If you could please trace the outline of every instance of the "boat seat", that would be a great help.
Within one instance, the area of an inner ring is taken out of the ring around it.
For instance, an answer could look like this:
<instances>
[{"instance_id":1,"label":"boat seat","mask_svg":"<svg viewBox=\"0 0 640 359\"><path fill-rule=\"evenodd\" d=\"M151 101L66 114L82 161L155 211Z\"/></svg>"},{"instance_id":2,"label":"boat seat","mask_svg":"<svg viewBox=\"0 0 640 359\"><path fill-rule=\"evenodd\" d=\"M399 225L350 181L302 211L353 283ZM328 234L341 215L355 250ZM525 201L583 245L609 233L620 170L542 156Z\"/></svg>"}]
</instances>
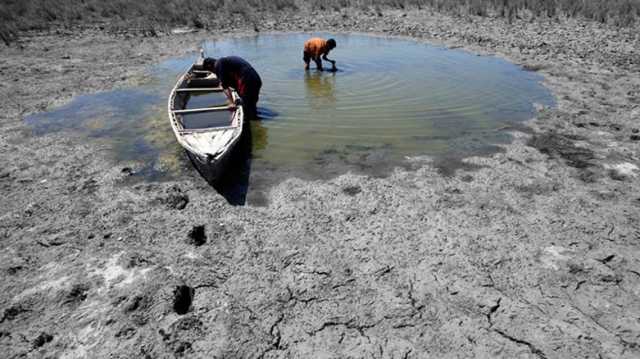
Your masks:
<instances>
[{"instance_id":1,"label":"boat seat","mask_svg":"<svg viewBox=\"0 0 640 359\"><path fill-rule=\"evenodd\" d=\"M174 110L173 113L176 114L201 113L199 112L212 112L230 110L234 110L236 106L218 106L214 107L200 108L190 109Z\"/></svg>"},{"instance_id":2,"label":"boat seat","mask_svg":"<svg viewBox=\"0 0 640 359\"><path fill-rule=\"evenodd\" d=\"M194 78L188 81L187 88L211 88L220 87L220 82L217 78L213 77L215 78Z\"/></svg>"},{"instance_id":3,"label":"boat seat","mask_svg":"<svg viewBox=\"0 0 640 359\"><path fill-rule=\"evenodd\" d=\"M205 87L201 88L192 87L188 88L181 88L176 90L176 92L220 92L224 91L224 88L220 87Z\"/></svg>"}]
</instances>

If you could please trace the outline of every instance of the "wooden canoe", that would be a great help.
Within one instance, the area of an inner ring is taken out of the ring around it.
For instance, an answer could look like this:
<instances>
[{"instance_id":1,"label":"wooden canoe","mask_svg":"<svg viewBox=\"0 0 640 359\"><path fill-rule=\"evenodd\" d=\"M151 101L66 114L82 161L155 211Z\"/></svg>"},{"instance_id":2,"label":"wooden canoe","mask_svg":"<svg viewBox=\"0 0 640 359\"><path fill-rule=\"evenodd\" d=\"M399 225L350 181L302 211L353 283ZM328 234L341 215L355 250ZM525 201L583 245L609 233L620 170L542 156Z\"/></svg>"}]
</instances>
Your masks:
<instances>
[{"instance_id":1,"label":"wooden canoe","mask_svg":"<svg viewBox=\"0 0 640 359\"><path fill-rule=\"evenodd\" d=\"M239 95L233 90L227 92L223 90L214 74L203 70L199 64L195 64L179 78L169 97L168 104L168 113L171 125L178 142L186 151L194 165L200 173L209 183L214 184L221 175L231 152L242 135L244 118L244 114Z\"/></svg>"}]
</instances>

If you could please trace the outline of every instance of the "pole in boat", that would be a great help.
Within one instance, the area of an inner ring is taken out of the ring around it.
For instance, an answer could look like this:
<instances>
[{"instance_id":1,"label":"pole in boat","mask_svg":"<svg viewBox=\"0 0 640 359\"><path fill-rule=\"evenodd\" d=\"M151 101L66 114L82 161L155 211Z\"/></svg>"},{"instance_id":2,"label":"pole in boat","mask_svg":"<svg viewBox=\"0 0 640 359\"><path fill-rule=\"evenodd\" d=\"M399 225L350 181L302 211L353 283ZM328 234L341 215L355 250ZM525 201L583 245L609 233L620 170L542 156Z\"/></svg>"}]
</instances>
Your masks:
<instances>
[{"instance_id":1,"label":"pole in boat","mask_svg":"<svg viewBox=\"0 0 640 359\"><path fill-rule=\"evenodd\" d=\"M201 65L203 64L205 57L205 52L203 47L200 47L199 56L198 61L197 59L196 64Z\"/></svg>"}]
</instances>

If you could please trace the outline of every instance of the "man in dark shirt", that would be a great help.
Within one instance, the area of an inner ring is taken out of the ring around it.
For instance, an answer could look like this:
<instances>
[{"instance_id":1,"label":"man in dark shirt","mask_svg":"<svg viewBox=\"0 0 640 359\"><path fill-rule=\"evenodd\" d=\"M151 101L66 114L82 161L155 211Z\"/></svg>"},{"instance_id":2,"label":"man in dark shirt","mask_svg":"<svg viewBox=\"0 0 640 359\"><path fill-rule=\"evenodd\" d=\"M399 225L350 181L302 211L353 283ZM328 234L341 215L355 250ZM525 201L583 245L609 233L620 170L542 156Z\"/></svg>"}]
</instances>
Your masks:
<instances>
[{"instance_id":1,"label":"man in dark shirt","mask_svg":"<svg viewBox=\"0 0 640 359\"><path fill-rule=\"evenodd\" d=\"M236 90L242 99L246 119L257 119L257 104L262 83L261 78L255 70L248 62L241 58L236 56L230 56L217 59L211 58L206 58L203 62L203 69L215 73L221 83L221 86L226 89L232 88Z\"/></svg>"}]
</instances>

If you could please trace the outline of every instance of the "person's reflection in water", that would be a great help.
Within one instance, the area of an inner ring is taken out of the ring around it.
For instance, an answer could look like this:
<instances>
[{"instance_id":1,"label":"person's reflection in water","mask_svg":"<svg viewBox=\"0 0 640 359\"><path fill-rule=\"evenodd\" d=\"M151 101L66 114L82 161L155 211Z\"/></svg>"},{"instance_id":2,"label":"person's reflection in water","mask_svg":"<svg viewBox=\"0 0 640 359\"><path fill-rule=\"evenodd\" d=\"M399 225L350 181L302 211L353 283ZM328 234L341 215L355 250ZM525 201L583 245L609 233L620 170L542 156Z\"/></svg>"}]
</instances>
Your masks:
<instances>
[{"instance_id":1,"label":"person's reflection in water","mask_svg":"<svg viewBox=\"0 0 640 359\"><path fill-rule=\"evenodd\" d=\"M252 140L252 155L254 155L256 151L264 150L268 143L267 129L263 125L261 121L252 121L250 124L250 129Z\"/></svg>"},{"instance_id":2,"label":"person's reflection in water","mask_svg":"<svg viewBox=\"0 0 640 359\"><path fill-rule=\"evenodd\" d=\"M312 109L323 109L329 107L335 107L336 100L335 93L335 86L336 76L335 72L327 73L329 72L305 72L305 89L306 97Z\"/></svg>"}]
</instances>

